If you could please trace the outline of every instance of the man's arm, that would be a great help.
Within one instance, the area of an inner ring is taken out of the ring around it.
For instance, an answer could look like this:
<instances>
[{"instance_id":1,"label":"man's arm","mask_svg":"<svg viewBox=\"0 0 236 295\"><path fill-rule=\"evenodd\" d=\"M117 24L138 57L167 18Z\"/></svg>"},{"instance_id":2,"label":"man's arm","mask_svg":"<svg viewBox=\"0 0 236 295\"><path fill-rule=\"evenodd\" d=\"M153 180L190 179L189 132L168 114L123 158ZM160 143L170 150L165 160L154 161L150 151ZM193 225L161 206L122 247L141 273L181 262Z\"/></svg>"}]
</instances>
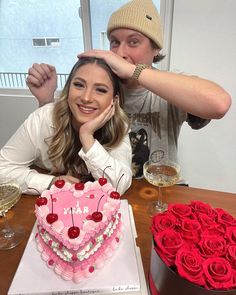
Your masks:
<instances>
[{"instance_id":1,"label":"man's arm","mask_svg":"<svg viewBox=\"0 0 236 295\"><path fill-rule=\"evenodd\" d=\"M200 118L209 119L219 119L223 117L231 106L231 96L219 85L209 80L198 77L153 69L152 67L143 69L139 74L138 79L138 84L164 99L169 103L186 112ZM97 50L91 50L78 55L78 58L85 56L94 56L98 58L103 58L111 68L121 79L129 81L134 80L137 84L137 79L134 79L133 74L136 68L136 65L130 63L125 59L111 51Z\"/></svg>"},{"instance_id":2,"label":"man's arm","mask_svg":"<svg viewBox=\"0 0 236 295\"><path fill-rule=\"evenodd\" d=\"M53 101L54 99L54 93L57 87L57 76L55 67L51 65L42 63L40 64L35 63L29 68L28 72L28 76L26 81L30 91L35 96L39 103L39 106L41 106L48 103Z\"/></svg>"}]
</instances>

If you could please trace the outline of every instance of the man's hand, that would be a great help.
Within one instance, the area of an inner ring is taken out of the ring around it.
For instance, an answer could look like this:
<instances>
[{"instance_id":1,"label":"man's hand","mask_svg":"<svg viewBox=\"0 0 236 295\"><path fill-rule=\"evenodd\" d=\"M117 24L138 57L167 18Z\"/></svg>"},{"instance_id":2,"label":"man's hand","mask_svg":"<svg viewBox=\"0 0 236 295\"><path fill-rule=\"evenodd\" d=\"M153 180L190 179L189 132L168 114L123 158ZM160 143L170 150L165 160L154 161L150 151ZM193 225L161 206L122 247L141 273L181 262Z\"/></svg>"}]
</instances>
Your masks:
<instances>
[{"instance_id":1,"label":"man's hand","mask_svg":"<svg viewBox=\"0 0 236 295\"><path fill-rule=\"evenodd\" d=\"M39 64L35 63L28 71L28 76L26 82L32 94L36 97L39 102L39 106L41 106L48 103L53 101L54 99L54 93L57 87L57 76L55 67L48 64L44 64L44 63Z\"/></svg>"},{"instance_id":2,"label":"man's hand","mask_svg":"<svg viewBox=\"0 0 236 295\"><path fill-rule=\"evenodd\" d=\"M110 66L113 72L122 79L128 79L132 77L134 71L136 66L123 58L116 54L111 51L99 50L90 50L83 53L77 55L78 58L83 57L95 57L104 59L106 63Z\"/></svg>"}]
</instances>

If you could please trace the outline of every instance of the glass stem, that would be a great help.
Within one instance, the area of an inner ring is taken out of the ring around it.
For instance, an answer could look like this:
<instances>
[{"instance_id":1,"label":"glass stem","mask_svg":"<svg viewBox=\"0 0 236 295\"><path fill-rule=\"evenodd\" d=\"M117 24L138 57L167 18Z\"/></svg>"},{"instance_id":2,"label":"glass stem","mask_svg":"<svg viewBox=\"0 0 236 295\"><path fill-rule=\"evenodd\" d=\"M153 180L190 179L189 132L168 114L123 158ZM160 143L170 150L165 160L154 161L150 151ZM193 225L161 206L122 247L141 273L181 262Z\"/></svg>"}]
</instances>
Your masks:
<instances>
[{"instance_id":1,"label":"glass stem","mask_svg":"<svg viewBox=\"0 0 236 295\"><path fill-rule=\"evenodd\" d=\"M5 238L9 239L13 237L14 235L14 231L12 230L10 226L5 212L3 211L2 215L4 224L4 228L2 230L3 233Z\"/></svg>"},{"instance_id":2,"label":"glass stem","mask_svg":"<svg viewBox=\"0 0 236 295\"><path fill-rule=\"evenodd\" d=\"M163 206L162 199L162 190L160 186L158 186L158 202L157 200L158 206L159 208Z\"/></svg>"}]
</instances>

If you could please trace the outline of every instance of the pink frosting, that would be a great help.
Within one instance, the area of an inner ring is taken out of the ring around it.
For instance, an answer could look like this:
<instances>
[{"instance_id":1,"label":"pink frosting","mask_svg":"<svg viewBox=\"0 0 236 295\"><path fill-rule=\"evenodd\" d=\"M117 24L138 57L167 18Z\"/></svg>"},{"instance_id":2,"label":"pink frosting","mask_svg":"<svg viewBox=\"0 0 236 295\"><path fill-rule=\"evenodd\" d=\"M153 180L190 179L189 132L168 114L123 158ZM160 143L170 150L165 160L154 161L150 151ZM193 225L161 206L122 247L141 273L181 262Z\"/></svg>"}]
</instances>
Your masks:
<instances>
[{"instance_id":1,"label":"pink frosting","mask_svg":"<svg viewBox=\"0 0 236 295\"><path fill-rule=\"evenodd\" d=\"M53 269L55 273L59 275L62 279L67 280L72 280L76 283L78 283L82 280L89 277L94 274L105 265L107 260L111 258L114 251L120 244L121 234L120 229L121 223L119 225L114 233L111 238L104 242L100 249L90 258L86 261L80 264L76 265L76 263L68 263L60 259L52 250L49 246L45 244L41 236L39 234L36 238L38 245L38 249L41 253L42 258L46 261L48 267Z\"/></svg>"},{"instance_id":2,"label":"pink frosting","mask_svg":"<svg viewBox=\"0 0 236 295\"><path fill-rule=\"evenodd\" d=\"M120 206L120 200L110 198L110 192L115 190L110 183L106 183L105 185L101 186L98 181L94 182L87 182L84 186L84 190L76 190L74 184L67 183L61 188L57 188L54 184L50 189L43 192L42 196L47 198L47 204L42 206L36 206L36 216L39 222L49 233L53 235L67 246L74 248L76 245L75 241L72 242L67 233L69 227L73 226L71 212L72 207L74 225L78 227L82 233L84 232L88 234L81 234L85 240L78 239L77 242L78 247L88 241L89 237L95 233L97 233L105 227L115 213L116 213ZM103 215L103 219L101 222L97 222L86 220L96 211L100 211ZM46 219L47 215L52 212L58 215L58 221L51 224L48 223ZM53 205L51 204L53 199Z\"/></svg>"},{"instance_id":3,"label":"pink frosting","mask_svg":"<svg viewBox=\"0 0 236 295\"><path fill-rule=\"evenodd\" d=\"M35 211L38 223L38 232L36 239L43 260L47 262L48 267L52 269L65 280L72 280L77 283L87 277L93 275L96 271L104 266L106 260L110 258L120 242L121 238L121 230L120 213L118 213L120 206L120 199L111 199L110 193L115 190L109 182L101 186L98 181L84 183L84 190L77 190L74 184L67 183L61 188L57 188L54 184L51 189L43 192L41 196L47 198L47 204L41 206L35 205ZM74 225L80 229L80 235L72 240L68 235L68 229ZM103 217L101 221L95 222L92 218L92 214L96 211L102 212ZM48 214L52 212L58 216L58 220L50 224L46 219Z\"/></svg>"}]
</instances>

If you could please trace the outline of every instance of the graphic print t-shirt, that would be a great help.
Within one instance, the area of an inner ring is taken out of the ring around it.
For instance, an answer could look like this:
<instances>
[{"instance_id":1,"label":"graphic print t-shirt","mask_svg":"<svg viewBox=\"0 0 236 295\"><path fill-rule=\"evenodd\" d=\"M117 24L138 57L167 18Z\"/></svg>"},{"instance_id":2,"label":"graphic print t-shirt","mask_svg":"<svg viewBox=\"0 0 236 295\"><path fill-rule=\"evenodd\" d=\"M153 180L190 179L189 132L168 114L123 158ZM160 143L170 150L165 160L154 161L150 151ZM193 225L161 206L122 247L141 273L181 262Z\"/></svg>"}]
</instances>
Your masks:
<instances>
[{"instance_id":1,"label":"graphic print t-shirt","mask_svg":"<svg viewBox=\"0 0 236 295\"><path fill-rule=\"evenodd\" d=\"M125 95L125 100L124 109L129 117L131 125L130 139L132 147L132 163L133 177L138 178L143 176L143 165L149 158L155 161L164 157L168 157L170 160L177 161L177 144L181 126L187 118L187 113L184 112L178 109L160 97L145 89L140 88L132 91L126 90Z\"/></svg>"}]
</instances>

